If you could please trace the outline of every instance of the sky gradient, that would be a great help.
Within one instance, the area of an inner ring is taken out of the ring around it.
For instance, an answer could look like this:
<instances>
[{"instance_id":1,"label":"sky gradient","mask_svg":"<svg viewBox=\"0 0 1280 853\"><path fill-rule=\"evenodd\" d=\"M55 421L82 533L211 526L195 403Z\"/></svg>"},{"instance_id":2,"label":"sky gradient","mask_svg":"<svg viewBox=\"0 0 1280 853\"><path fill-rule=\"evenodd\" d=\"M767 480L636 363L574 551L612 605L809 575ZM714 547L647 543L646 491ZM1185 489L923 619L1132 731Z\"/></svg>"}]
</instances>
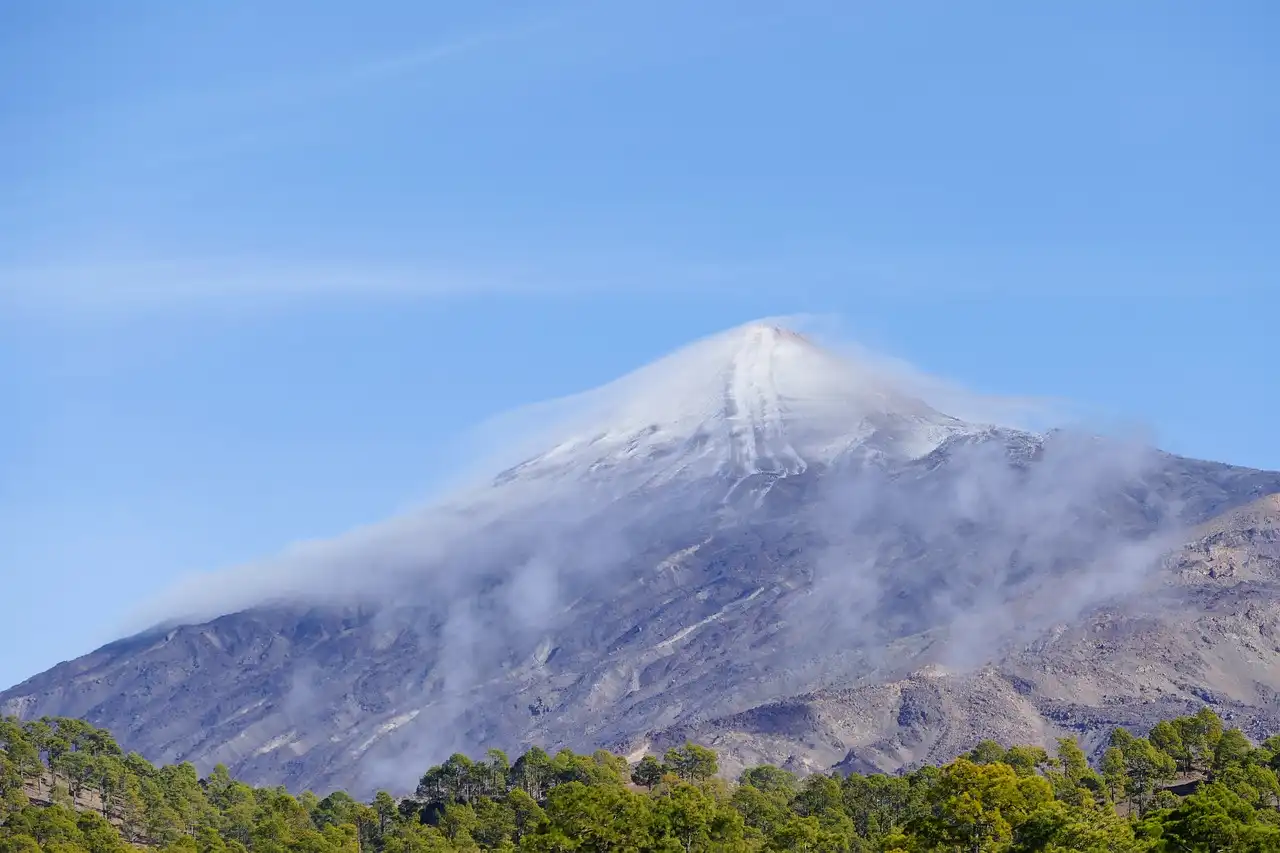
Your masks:
<instances>
[{"instance_id":1,"label":"sky gradient","mask_svg":"<svg viewBox=\"0 0 1280 853\"><path fill-rule=\"evenodd\" d=\"M1141 427L1167 450L1258 467L1280 468L1274 333L1280 310L1280 55L1280 8L1269 2L791 2L462 3L222 2L101 4L52 0L0 12L0 75L21 85L0 87L0 385L0 559L7 616L0 623L0 686L114 639L134 607L183 573L229 566L385 517L428 496L457 467L459 440L472 425L513 407L593 387L697 337L758 317L801 312L837 316L849 337L982 392L1071 399L1103 421Z\"/></svg>"}]
</instances>

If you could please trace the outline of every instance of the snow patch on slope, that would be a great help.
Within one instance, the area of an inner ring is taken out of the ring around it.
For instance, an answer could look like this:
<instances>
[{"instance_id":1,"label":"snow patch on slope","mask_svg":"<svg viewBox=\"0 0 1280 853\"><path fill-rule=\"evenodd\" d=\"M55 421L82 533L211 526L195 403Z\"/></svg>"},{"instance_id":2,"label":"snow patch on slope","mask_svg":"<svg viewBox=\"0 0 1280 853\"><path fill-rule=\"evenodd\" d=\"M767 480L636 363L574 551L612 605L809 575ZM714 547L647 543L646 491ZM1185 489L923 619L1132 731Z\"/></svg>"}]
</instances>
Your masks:
<instances>
[{"instance_id":1,"label":"snow patch on slope","mask_svg":"<svg viewBox=\"0 0 1280 853\"><path fill-rule=\"evenodd\" d=\"M506 472L498 482L527 477L543 477L569 467L586 476L609 476L634 463L643 463L650 483L681 476L713 473L790 475L802 472L811 465L829 462L846 449L872 441L880 452L915 458L930 452L948 437L970 428L896 388L882 370L834 355L800 334L771 322L756 322L701 340L577 400L580 412L550 450Z\"/></svg>"}]
</instances>

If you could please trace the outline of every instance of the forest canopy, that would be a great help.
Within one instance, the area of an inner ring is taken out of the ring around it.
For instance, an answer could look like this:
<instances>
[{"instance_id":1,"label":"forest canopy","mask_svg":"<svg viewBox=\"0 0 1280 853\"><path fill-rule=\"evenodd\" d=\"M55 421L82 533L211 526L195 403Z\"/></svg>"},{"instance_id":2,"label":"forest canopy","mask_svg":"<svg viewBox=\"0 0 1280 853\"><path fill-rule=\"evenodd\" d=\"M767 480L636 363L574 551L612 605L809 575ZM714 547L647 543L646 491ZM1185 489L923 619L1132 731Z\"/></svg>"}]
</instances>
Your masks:
<instances>
[{"instance_id":1,"label":"forest canopy","mask_svg":"<svg viewBox=\"0 0 1280 853\"><path fill-rule=\"evenodd\" d=\"M109 733L76 719L0 720L0 853L113 853L143 846L184 853L405 853L489 850L559 851L808 851L902 853L933 851L1044 851L1080 853L1139 851L1280 851L1280 735L1256 745L1207 708L1191 716L1160 722L1144 738L1117 728L1096 767L1074 739L1062 738L1053 754L1041 748L984 743L944 766L929 766L897 775L796 775L772 765L749 768L733 783L719 778L716 753L693 743L633 763L603 750L587 755L531 749L513 762L498 749L476 758L458 754L424 772L413 794L398 798L383 790L366 803L342 792L292 794L282 788L250 787L219 765L203 778L190 763L157 767L135 753L126 754Z\"/></svg>"}]
</instances>

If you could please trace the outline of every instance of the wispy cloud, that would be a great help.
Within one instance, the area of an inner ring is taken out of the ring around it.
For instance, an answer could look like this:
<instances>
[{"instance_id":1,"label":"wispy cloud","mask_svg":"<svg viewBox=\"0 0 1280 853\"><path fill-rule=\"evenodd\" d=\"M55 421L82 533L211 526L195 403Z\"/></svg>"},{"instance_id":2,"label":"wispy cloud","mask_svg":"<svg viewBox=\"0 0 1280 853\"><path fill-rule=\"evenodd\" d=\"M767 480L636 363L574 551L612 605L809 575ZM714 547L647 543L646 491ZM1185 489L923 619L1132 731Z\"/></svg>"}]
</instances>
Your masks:
<instances>
[{"instance_id":1,"label":"wispy cloud","mask_svg":"<svg viewBox=\"0 0 1280 853\"><path fill-rule=\"evenodd\" d=\"M764 252L731 261L616 246L577 251L549 246L522 255L495 238L492 246L478 245L452 255L405 255L377 258L326 256L321 250L309 257L235 255L231 254L104 257L88 255L71 262L0 263L0 309L48 314L87 312L103 315L229 306L252 309L319 300L411 300L468 298L498 295L551 297L609 294L784 294L793 298L811 288L818 292L837 286L907 301L957 296L984 298L1070 293L1098 298L1118 294L1197 292L1191 283L1164 278L1161 289L1144 280L1102 275L1083 262L1069 276L1053 275L1049 261L1012 272L997 258L990 259L984 281L931 268L907 260L895 265L878 251L850 252L804 257Z\"/></svg>"},{"instance_id":2,"label":"wispy cloud","mask_svg":"<svg viewBox=\"0 0 1280 853\"><path fill-rule=\"evenodd\" d=\"M640 259L634 254L622 253L612 258L541 258L502 264L446 261L370 262L236 258L176 258L164 260L83 262L75 264L35 264L0 267L0 310L45 314L89 313L107 315L229 306L250 308L317 300L417 300L493 296L561 296L615 292L684 292L690 289L732 288L751 277L748 269L652 258Z\"/></svg>"},{"instance_id":3,"label":"wispy cloud","mask_svg":"<svg viewBox=\"0 0 1280 853\"><path fill-rule=\"evenodd\" d=\"M485 50L545 35L555 29L560 20L550 18L519 26L469 35L447 40L413 51L385 57L351 67L331 79L315 82L327 84L325 91L337 91L344 85L370 85L399 78L444 61L456 59Z\"/></svg>"},{"instance_id":4,"label":"wispy cloud","mask_svg":"<svg viewBox=\"0 0 1280 853\"><path fill-rule=\"evenodd\" d=\"M344 110L351 103L392 87L438 78L441 85L454 90L469 84L470 69L493 69L495 62L511 64L516 44L545 48L548 36L570 19L563 11L462 32L438 33L404 49L337 61L296 58L284 66L231 79L215 78L178 88L129 91L85 105L40 107L40 113L22 117L26 131L38 137L92 139L92 152L81 157L98 157L153 170L227 158L268 147L297 145L296 118L318 110ZM157 68L156 80L165 77Z\"/></svg>"},{"instance_id":5,"label":"wispy cloud","mask_svg":"<svg viewBox=\"0 0 1280 853\"><path fill-rule=\"evenodd\" d=\"M560 18L549 17L538 20L444 38L407 51L375 57L344 66L303 71L257 82L252 85L209 94L209 100L227 107L244 109L298 105L359 92L368 88L398 82L440 64L455 62L505 46L547 35L562 23Z\"/></svg>"},{"instance_id":6,"label":"wispy cloud","mask_svg":"<svg viewBox=\"0 0 1280 853\"><path fill-rule=\"evenodd\" d=\"M131 312L215 304L264 304L308 298L411 298L446 297L484 293L545 291L549 286L515 274L438 268L246 261L210 259L23 267L0 271L0 304L14 309L42 312Z\"/></svg>"},{"instance_id":7,"label":"wispy cloud","mask_svg":"<svg viewBox=\"0 0 1280 853\"><path fill-rule=\"evenodd\" d=\"M437 65L484 56L485 52L523 42L535 43L565 23L564 15L545 14L537 19L514 21L484 29L437 35L403 50L369 55L357 60L332 63L301 64L258 74L232 83L215 81L161 94L157 92L134 92L87 106L52 108L43 115L71 124L109 117L121 126L147 122L157 117L167 122L185 114L216 119L259 110L304 105L329 98L359 93L371 87L401 82Z\"/></svg>"}]
</instances>

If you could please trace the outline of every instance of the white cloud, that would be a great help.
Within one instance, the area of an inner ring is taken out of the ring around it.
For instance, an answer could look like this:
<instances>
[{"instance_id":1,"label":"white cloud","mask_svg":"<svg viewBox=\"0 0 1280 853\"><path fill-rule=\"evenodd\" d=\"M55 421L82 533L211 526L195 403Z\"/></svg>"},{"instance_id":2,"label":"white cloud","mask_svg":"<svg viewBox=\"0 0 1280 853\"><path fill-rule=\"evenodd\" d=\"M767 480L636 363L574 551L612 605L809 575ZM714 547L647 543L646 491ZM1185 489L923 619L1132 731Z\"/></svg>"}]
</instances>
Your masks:
<instances>
[{"instance_id":1,"label":"white cloud","mask_svg":"<svg viewBox=\"0 0 1280 853\"><path fill-rule=\"evenodd\" d=\"M237 261L208 259L21 267L0 271L0 303L22 308L104 311L131 311L144 308L181 307L218 301L255 302L306 297L346 296L365 297L439 297L486 292L514 292L531 288L516 275L408 267Z\"/></svg>"},{"instance_id":2,"label":"white cloud","mask_svg":"<svg viewBox=\"0 0 1280 853\"><path fill-rule=\"evenodd\" d=\"M734 289L745 284L761 285L763 279L748 268L668 260L649 254L621 251L595 257L547 256L499 263L459 260L354 262L348 260L205 257L18 265L0 269L0 309L46 314L83 313L106 317L158 311L205 310L226 306L255 308L321 300L414 300L490 296L559 296L605 292L672 293Z\"/></svg>"}]
</instances>

